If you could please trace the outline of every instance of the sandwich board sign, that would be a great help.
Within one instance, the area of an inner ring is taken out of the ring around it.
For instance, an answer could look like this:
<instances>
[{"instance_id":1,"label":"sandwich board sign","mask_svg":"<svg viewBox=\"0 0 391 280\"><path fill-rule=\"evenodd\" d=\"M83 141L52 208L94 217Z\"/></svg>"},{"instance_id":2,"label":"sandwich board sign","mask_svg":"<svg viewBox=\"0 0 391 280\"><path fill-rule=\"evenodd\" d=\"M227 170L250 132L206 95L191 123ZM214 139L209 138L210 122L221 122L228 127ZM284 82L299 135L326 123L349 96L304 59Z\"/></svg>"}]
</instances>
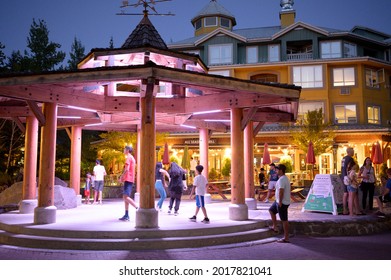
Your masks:
<instances>
[{"instance_id":1,"label":"sandwich board sign","mask_svg":"<svg viewBox=\"0 0 391 280\"><path fill-rule=\"evenodd\" d=\"M337 208L337 204L342 204L343 192L343 184L341 179L339 175L333 174L317 174L313 182L309 191L305 202L302 209L302 212L307 211L311 211L331 213L334 215L338 215Z\"/></svg>"}]
</instances>

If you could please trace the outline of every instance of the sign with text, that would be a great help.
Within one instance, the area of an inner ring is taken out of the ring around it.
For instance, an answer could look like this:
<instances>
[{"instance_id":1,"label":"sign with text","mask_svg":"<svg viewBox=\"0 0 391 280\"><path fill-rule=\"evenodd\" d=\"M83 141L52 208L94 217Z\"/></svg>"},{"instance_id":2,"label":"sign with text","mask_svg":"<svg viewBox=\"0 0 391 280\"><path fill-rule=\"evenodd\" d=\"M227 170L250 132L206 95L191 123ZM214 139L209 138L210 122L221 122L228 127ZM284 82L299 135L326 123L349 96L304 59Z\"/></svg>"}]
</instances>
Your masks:
<instances>
[{"instance_id":1,"label":"sign with text","mask_svg":"<svg viewBox=\"0 0 391 280\"><path fill-rule=\"evenodd\" d=\"M331 174L317 174L312 184L301 212L308 211L312 211L332 213L333 215L337 215L337 204L342 204L343 194L343 184L341 180L339 175Z\"/></svg>"}]
</instances>

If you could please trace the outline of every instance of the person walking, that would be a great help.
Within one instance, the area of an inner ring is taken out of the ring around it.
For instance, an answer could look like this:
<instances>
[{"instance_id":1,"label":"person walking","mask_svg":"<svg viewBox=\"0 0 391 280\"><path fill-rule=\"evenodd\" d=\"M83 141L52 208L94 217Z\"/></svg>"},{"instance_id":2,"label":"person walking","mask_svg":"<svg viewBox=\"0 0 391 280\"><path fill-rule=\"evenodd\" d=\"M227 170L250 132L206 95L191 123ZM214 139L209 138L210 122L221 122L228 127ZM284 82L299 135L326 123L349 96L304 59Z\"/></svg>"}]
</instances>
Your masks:
<instances>
[{"instance_id":1,"label":"person walking","mask_svg":"<svg viewBox=\"0 0 391 280\"><path fill-rule=\"evenodd\" d=\"M284 237L276 241L282 243L289 243L289 233L288 212L288 208L290 205L290 197L291 187L290 182L288 178L285 174L286 170L286 166L280 163L276 168L279 178L276 184L276 188L275 195L276 199L273 203L269 210L272 222L272 226L269 228L278 233L276 214L278 213L283 226L284 233Z\"/></svg>"},{"instance_id":2,"label":"person walking","mask_svg":"<svg viewBox=\"0 0 391 280\"><path fill-rule=\"evenodd\" d=\"M170 168L168 172L171 178L168 189L169 189L170 195L170 200L168 214L171 214L172 209L174 206L174 215L178 215L179 207L180 207L181 199L183 192L183 183L182 179L184 174L184 170L177 164L174 162L172 162ZM174 201L175 203L175 208L174 205Z\"/></svg>"},{"instance_id":3,"label":"person walking","mask_svg":"<svg viewBox=\"0 0 391 280\"><path fill-rule=\"evenodd\" d=\"M165 177L167 177L170 183L170 176L168 172L164 169L163 170L163 165L161 162L157 162L159 163L156 163L155 174L155 188L158 192L160 196L160 198L157 204L157 208L160 212L162 210L162 206L164 201L167 196L165 189L166 183Z\"/></svg>"},{"instance_id":4,"label":"person walking","mask_svg":"<svg viewBox=\"0 0 391 280\"><path fill-rule=\"evenodd\" d=\"M344 185L343 204L343 215L347 215L349 214L348 209L348 191L347 187L348 187L344 182L344 177L348 175L348 166L353 164L354 162L353 156L354 154L354 150L352 147L348 147L346 150L347 155L343 157L342 161L341 162L341 179Z\"/></svg>"},{"instance_id":5,"label":"person walking","mask_svg":"<svg viewBox=\"0 0 391 280\"><path fill-rule=\"evenodd\" d=\"M133 206L137 211L138 207L134 201L131 197L131 194L133 189L135 178L135 168L136 162L132 154L133 150L133 148L127 145L124 149L124 153L126 158L123 172L121 176L120 175L120 180L124 183L123 190L123 197L125 208L125 213L123 217L119 218L119 220L124 221L128 221L130 220L129 215L129 204Z\"/></svg>"},{"instance_id":6,"label":"person walking","mask_svg":"<svg viewBox=\"0 0 391 280\"><path fill-rule=\"evenodd\" d=\"M95 177L94 184L94 200L93 204L98 204L96 203L102 204L102 199L104 184L104 176L107 176L106 171L103 165L101 165L101 161L98 159L96 160L96 164L94 167L93 172Z\"/></svg>"},{"instance_id":7,"label":"person walking","mask_svg":"<svg viewBox=\"0 0 391 280\"><path fill-rule=\"evenodd\" d=\"M190 218L190 221L196 222L198 212L201 209L204 215L204 219L201 221L204 223L210 223L205 206L205 202L204 197L205 196L208 182L206 178L202 173L202 172L204 168L202 165L197 165L196 168L196 177L194 178L194 182L193 184L195 188L196 204L196 209L195 214Z\"/></svg>"},{"instance_id":8,"label":"person walking","mask_svg":"<svg viewBox=\"0 0 391 280\"><path fill-rule=\"evenodd\" d=\"M269 202L269 200L272 190L276 189L275 188L276 183L278 179L278 175L276 170L275 169L275 164L273 163L271 164L270 165L270 170L268 174L269 174L268 187L268 192L265 200L264 201L265 203Z\"/></svg>"},{"instance_id":9,"label":"person walking","mask_svg":"<svg viewBox=\"0 0 391 280\"><path fill-rule=\"evenodd\" d=\"M370 157L366 157L357 177L362 178L361 186L360 187L362 191L362 207L365 211L367 203L367 196L368 198L368 208L370 211L373 210L373 202L375 186L375 173L374 169L372 165L372 161Z\"/></svg>"}]
</instances>

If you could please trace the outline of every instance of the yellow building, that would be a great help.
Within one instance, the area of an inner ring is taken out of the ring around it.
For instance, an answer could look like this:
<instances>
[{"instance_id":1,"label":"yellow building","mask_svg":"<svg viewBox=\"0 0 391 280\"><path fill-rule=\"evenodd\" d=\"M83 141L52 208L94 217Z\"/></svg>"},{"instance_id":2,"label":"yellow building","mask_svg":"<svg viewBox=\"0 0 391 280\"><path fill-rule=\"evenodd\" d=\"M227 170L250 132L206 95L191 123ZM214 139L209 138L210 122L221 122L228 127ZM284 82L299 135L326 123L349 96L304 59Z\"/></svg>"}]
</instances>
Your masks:
<instances>
[{"instance_id":1,"label":"yellow building","mask_svg":"<svg viewBox=\"0 0 391 280\"><path fill-rule=\"evenodd\" d=\"M325 121L334 124L336 131L334 145L325 153L318 157L316 167L320 173L333 173L340 170L340 162L348 145L355 148L358 164L362 164L366 156L370 156L372 145L377 142L382 146L384 161L390 167L391 111L391 35L357 25L348 31L314 26L307 23L295 21L296 12L293 7L293 1L281 1L280 22L279 26L256 27L245 29L234 29L236 18L215 0L211 0L191 21L194 27L194 36L167 46L173 50L198 54L209 68L209 73L269 83L292 84L302 87L299 109L299 117L303 117L308 110L323 108ZM294 163L294 171L298 172L306 169L303 159L305 155L303 151L297 151L292 143L286 123L271 122L263 124L255 139L256 146L254 163L257 168L261 165L263 143L268 143L275 161L279 161L282 156L291 156ZM225 133L213 133L210 142L210 166L221 169L222 160L229 147L229 131ZM171 134L171 147L180 149L187 144L197 155L197 135L189 134Z\"/></svg>"}]
</instances>

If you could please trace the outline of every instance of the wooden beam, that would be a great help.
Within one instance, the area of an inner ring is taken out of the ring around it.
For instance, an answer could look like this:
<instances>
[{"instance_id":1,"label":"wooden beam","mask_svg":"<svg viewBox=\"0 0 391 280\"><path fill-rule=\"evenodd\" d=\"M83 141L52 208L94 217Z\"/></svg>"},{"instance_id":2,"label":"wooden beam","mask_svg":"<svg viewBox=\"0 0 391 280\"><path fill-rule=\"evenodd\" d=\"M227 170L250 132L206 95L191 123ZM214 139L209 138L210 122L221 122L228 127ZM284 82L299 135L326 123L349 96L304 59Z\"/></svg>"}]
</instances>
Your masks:
<instances>
[{"instance_id":1,"label":"wooden beam","mask_svg":"<svg viewBox=\"0 0 391 280\"><path fill-rule=\"evenodd\" d=\"M70 140L71 138L72 140L72 133L70 129L68 128L70 127L66 127L65 130Z\"/></svg>"},{"instance_id":2,"label":"wooden beam","mask_svg":"<svg viewBox=\"0 0 391 280\"><path fill-rule=\"evenodd\" d=\"M17 117L23 117L32 116L33 114L29 108L30 107L24 106L0 106L0 118Z\"/></svg>"},{"instance_id":3,"label":"wooden beam","mask_svg":"<svg viewBox=\"0 0 391 280\"><path fill-rule=\"evenodd\" d=\"M27 100L29 107L34 114L37 119L42 127L43 126L46 124L46 120L45 117L42 112L39 106L34 102L30 100Z\"/></svg>"},{"instance_id":4,"label":"wooden beam","mask_svg":"<svg viewBox=\"0 0 391 280\"><path fill-rule=\"evenodd\" d=\"M254 137L255 138L264 125L266 123L264 122L259 122L254 129L253 133Z\"/></svg>"},{"instance_id":5,"label":"wooden beam","mask_svg":"<svg viewBox=\"0 0 391 280\"><path fill-rule=\"evenodd\" d=\"M25 126L23 124L18 117L13 117L12 119L16 124L23 134L25 134L26 130Z\"/></svg>"},{"instance_id":6,"label":"wooden beam","mask_svg":"<svg viewBox=\"0 0 391 280\"><path fill-rule=\"evenodd\" d=\"M252 107L246 112L244 112L244 115L241 123L241 127L243 131L245 131L244 130L249 122L250 122L257 111L259 109L256 107Z\"/></svg>"},{"instance_id":7,"label":"wooden beam","mask_svg":"<svg viewBox=\"0 0 391 280\"><path fill-rule=\"evenodd\" d=\"M230 127L221 122L206 122L202 120L192 120L190 119L184 123L185 125L194 126L198 128L203 128L216 131L223 132L228 132Z\"/></svg>"}]
</instances>

